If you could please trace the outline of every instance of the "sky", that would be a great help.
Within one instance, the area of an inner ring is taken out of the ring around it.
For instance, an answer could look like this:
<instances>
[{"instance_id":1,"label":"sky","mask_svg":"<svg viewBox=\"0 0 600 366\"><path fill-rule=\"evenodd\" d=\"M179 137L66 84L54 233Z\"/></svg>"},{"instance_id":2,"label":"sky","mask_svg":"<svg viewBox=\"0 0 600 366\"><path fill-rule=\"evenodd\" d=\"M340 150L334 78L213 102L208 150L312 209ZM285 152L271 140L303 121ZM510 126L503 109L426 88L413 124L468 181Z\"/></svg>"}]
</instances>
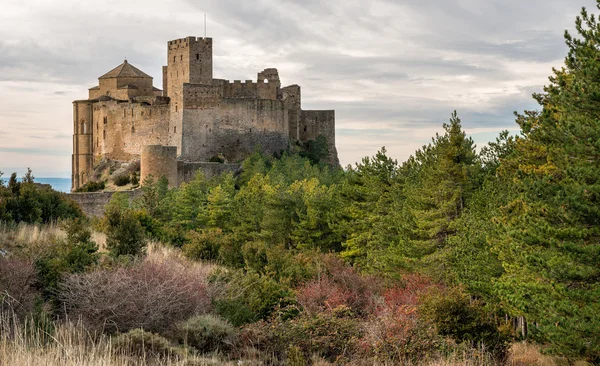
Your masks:
<instances>
[{"instance_id":1,"label":"sky","mask_svg":"<svg viewBox=\"0 0 600 366\"><path fill-rule=\"evenodd\" d=\"M298 84L302 87L303 109L336 109L336 141L341 165L346 166L373 155L384 145L389 155L402 162L442 130L442 125L456 109L466 131L480 148L504 130L519 132L512 112L539 108L530 95L541 91L554 67L562 67L567 50L563 37L565 29L573 31L575 18L583 6L598 13L593 0L262 0L243 1L223 0L106 0L94 2L75 0L2 0L0 15L0 171L22 173L29 166L37 177L70 177L72 144L72 101L87 98L87 89L97 84L97 78L122 63L124 59L154 77L155 86L162 88L161 66L166 63L166 43L172 39L204 35L204 14L207 13L207 35L214 40L214 77L233 80L255 79L258 72L271 66L278 69L283 85Z\"/></svg>"}]
</instances>

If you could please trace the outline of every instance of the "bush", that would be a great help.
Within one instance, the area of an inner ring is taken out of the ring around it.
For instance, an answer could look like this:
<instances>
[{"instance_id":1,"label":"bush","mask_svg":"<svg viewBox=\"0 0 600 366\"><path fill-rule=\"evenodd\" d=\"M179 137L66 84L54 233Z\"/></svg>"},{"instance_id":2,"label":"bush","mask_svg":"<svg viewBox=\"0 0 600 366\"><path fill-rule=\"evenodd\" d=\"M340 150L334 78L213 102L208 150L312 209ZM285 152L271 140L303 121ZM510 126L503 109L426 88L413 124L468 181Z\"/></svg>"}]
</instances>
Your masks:
<instances>
[{"instance_id":1,"label":"bush","mask_svg":"<svg viewBox=\"0 0 600 366\"><path fill-rule=\"evenodd\" d=\"M206 283L206 271L199 266L192 266L173 257L155 261L148 260L137 262L128 267L118 267L110 269L102 269L87 273L69 275L61 282L59 295L69 316L73 319L80 319L92 329L104 329L109 332L126 331L136 328L141 328L155 332L165 332L172 324L206 312L211 308Z\"/></svg>"},{"instance_id":2,"label":"bush","mask_svg":"<svg viewBox=\"0 0 600 366\"><path fill-rule=\"evenodd\" d=\"M131 181L130 176L125 174L123 174L116 177L115 177L113 181L115 185L120 187L129 184Z\"/></svg>"},{"instance_id":3,"label":"bush","mask_svg":"<svg viewBox=\"0 0 600 366\"><path fill-rule=\"evenodd\" d=\"M221 229L208 229L210 230L201 232L192 231L188 232L188 243L183 246L182 249L185 256L190 259L198 261L201 260L205 260L216 261L219 257L219 251L225 237Z\"/></svg>"},{"instance_id":4,"label":"bush","mask_svg":"<svg viewBox=\"0 0 600 366\"><path fill-rule=\"evenodd\" d=\"M46 299L56 300L56 291L59 282L64 275L70 273L80 273L85 271L97 263L99 256L97 252L99 247L91 240L91 231L87 220L81 219L69 220L63 224L63 228L66 232L67 236L66 240L57 240L43 252L35 262L35 266L37 273L37 285L41 288Z\"/></svg>"},{"instance_id":5,"label":"bush","mask_svg":"<svg viewBox=\"0 0 600 366\"><path fill-rule=\"evenodd\" d=\"M320 277L301 286L297 291L297 297L298 301L306 311L313 314L325 311L329 311L341 305L346 305L359 315L368 315L375 309L374 292L379 291L380 284L375 279L368 276L362 276L353 268L345 264L339 259L331 255L324 257L325 273L321 274Z\"/></svg>"},{"instance_id":6,"label":"bush","mask_svg":"<svg viewBox=\"0 0 600 366\"><path fill-rule=\"evenodd\" d=\"M444 293L438 289L432 289L423 299L423 303L419 311L423 318L433 323L441 335L449 336L459 343L467 343L474 347L484 344L488 350L500 358L505 357L510 338L505 334L500 332L492 316L486 312L481 302L474 300L460 288L453 288Z\"/></svg>"},{"instance_id":7,"label":"bush","mask_svg":"<svg viewBox=\"0 0 600 366\"><path fill-rule=\"evenodd\" d=\"M96 192L105 189L105 182L103 181L98 182L92 181L90 181L77 189L76 192Z\"/></svg>"},{"instance_id":8,"label":"bush","mask_svg":"<svg viewBox=\"0 0 600 366\"><path fill-rule=\"evenodd\" d=\"M167 339L157 334L147 332L142 329L133 329L126 333L120 334L112 339L113 350L116 354L134 357L139 359L150 358L157 358L162 360L169 359L176 359L180 357L182 350L173 347Z\"/></svg>"},{"instance_id":9,"label":"bush","mask_svg":"<svg viewBox=\"0 0 600 366\"><path fill-rule=\"evenodd\" d=\"M0 257L0 308L4 308L14 312L17 317L21 319L34 311L35 301L39 294L35 289L36 275L35 267L31 261L17 258L4 258Z\"/></svg>"},{"instance_id":10,"label":"bush","mask_svg":"<svg viewBox=\"0 0 600 366\"><path fill-rule=\"evenodd\" d=\"M292 351L293 358L299 359L298 350L291 350L290 346L297 347L303 353L303 358L308 359L315 354L331 362L340 362L344 359L350 359L355 352L362 334L360 321L355 317L348 307L341 306L328 313L322 313L315 316L306 314L288 321L283 321L277 318L273 319L269 322L263 321L249 325L243 329L243 339L260 347L268 354L276 355L281 360L291 355L285 355L285 351Z\"/></svg>"},{"instance_id":11,"label":"bush","mask_svg":"<svg viewBox=\"0 0 600 366\"><path fill-rule=\"evenodd\" d=\"M209 160L209 162L223 163L225 162L224 158L218 155L214 155L216 156L212 156Z\"/></svg>"},{"instance_id":12,"label":"bush","mask_svg":"<svg viewBox=\"0 0 600 366\"><path fill-rule=\"evenodd\" d=\"M249 323L268 318L276 307L284 307L289 304L294 302L291 291L270 277L258 274L254 272L246 272L240 270L217 274L213 280L215 287L219 287L223 288L222 293L217 296L214 301L215 308L216 312L235 326L240 326Z\"/></svg>"},{"instance_id":13,"label":"bush","mask_svg":"<svg viewBox=\"0 0 600 366\"><path fill-rule=\"evenodd\" d=\"M126 208L124 209L115 204L110 203L107 207L104 218L103 223L106 235L106 244L108 249L112 256L116 257L124 255L133 256L142 255L146 245L145 232L135 212Z\"/></svg>"},{"instance_id":14,"label":"bush","mask_svg":"<svg viewBox=\"0 0 600 366\"><path fill-rule=\"evenodd\" d=\"M203 353L215 351L227 351L234 345L237 337L236 330L232 325L220 317L213 315L207 314L193 317L176 325L174 333L174 338L180 343L194 348Z\"/></svg>"}]
</instances>

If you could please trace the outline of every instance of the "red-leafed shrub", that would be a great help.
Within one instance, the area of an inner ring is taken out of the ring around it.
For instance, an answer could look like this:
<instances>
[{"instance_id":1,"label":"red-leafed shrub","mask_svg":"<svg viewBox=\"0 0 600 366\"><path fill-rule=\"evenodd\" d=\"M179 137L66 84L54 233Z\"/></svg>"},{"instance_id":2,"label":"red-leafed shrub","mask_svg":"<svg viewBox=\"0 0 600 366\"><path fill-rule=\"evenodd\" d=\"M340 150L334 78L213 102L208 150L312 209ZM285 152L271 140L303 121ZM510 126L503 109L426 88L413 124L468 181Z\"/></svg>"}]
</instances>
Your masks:
<instances>
[{"instance_id":1,"label":"red-leafed shrub","mask_svg":"<svg viewBox=\"0 0 600 366\"><path fill-rule=\"evenodd\" d=\"M8 311L13 311L17 316L22 317L29 314L34 310L35 300L39 294L34 286L36 278L36 269L31 261L15 258L8 258L6 259L0 259L0 307Z\"/></svg>"},{"instance_id":2,"label":"red-leafed shrub","mask_svg":"<svg viewBox=\"0 0 600 366\"><path fill-rule=\"evenodd\" d=\"M417 310L420 304L420 298L433 287L440 287L432 282L427 278L414 273L404 276L402 285L388 289L382 294L382 300L378 305L374 315L365 325L365 334L360 343L360 349L366 354L379 360L384 360L393 364L409 363L417 360L421 360L444 343L443 339L438 335L433 324L424 322L419 318Z\"/></svg>"},{"instance_id":3,"label":"red-leafed shrub","mask_svg":"<svg viewBox=\"0 0 600 366\"><path fill-rule=\"evenodd\" d=\"M85 324L93 329L103 329L110 332L125 332L132 329L141 328L153 332L162 332L175 323L209 311L210 301L207 291L206 280L207 272L197 265L190 265L180 260L172 258L165 258L160 260L138 262L129 267L99 270L87 273L69 275L60 285L59 299L63 302L69 316L73 319L81 319Z\"/></svg>"},{"instance_id":4,"label":"red-leafed shrub","mask_svg":"<svg viewBox=\"0 0 600 366\"><path fill-rule=\"evenodd\" d=\"M298 301L307 312L313 314L325 311L330 311L338 306L343 305L350 307L353 311L359 315L367 315L372 312L375 308L374 294L379 293L380 283L373 278L359 274L355 269L347 265L337 258L333 256L324 256L324 270L319 277L300 286L297 290L297 297Z\"/></svg>"}]
</instances>

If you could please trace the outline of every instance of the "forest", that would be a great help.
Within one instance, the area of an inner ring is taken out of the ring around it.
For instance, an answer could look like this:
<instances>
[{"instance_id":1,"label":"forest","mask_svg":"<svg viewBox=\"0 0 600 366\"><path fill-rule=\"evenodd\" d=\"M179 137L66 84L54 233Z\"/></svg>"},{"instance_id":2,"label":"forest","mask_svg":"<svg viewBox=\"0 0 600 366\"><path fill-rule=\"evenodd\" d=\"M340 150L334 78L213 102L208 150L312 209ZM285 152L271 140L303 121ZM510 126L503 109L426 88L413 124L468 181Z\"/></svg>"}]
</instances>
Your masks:
<instances>
[{"instance_id":1,"label":"forest","mask_svg":"<svg viewBox=\"0 0 600 366\"><path fill-rule=\"evenodd\" d=\"M514 114L520 131L516 136L503 131L495 141L478 149L463 129L459 115L454 111L440 133L402 164L387 155L385 148L351 167L332 167L320 161L327 155L318 142L307 152L265 157L259 150L243 162L240 171L206 179L202 174L178 188L168 189L165 178L143 181L140 197L132 201L116 193L100 219L88 219L67 196L36 184L31 171L20 181L13 175L7 187L0 187L0 355L11 366L42 359L47 365L93 364L91 356L109 365L166 364L347 365L543 365L600 364L600 47L600 23L584 9L576 21L577 35L565 34L568 51L563 68L554 70L542 92L534 95L540 109Z\"/></svg>"}]
</instances>

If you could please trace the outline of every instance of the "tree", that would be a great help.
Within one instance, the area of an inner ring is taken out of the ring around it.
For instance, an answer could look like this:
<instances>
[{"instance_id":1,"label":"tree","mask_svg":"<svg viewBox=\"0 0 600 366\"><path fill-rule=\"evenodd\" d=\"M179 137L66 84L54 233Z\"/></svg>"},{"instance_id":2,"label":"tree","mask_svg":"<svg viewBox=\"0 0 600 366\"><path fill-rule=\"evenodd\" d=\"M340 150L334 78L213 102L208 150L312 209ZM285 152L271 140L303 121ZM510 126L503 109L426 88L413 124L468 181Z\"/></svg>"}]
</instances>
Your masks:
<instances>
[{"instance_id":1,"label":"tree","mask_svg":"<svg viewBox=\"0 0 600 366\"><path fill-rule=\"evenodd\" d=\"M429 145L425 146L406 162L403 168L406 172L407 180L405 187L406 207L412 218L413 226L408 238L398 249L399 255L405 256L407 261L416 261L426 265L434 275L443 276L446 272L447 240L457 233L456 223L467 206L467 202L479 186L481 178L481 165L472 139L467 137L456 112L451 115L450 124L444 124L445 135L437 135Z\"/></svg>"},{"instance_id":2,"label":"tree","mask_svg":"<svg viewBox=\"0 0 600 366\"><path fill-rule=\"evenodd\" d=\"M143 254L146 245L146 241L143 228L138 219L134 211L127 207L123 207L124 203L118 194L116 194L107 206L103 220L103 225L106 236L106 245L111 255L115 257L122 256L137 256Z\"/></svg>"},{"instance_id":3,"label":"tree","mask_svg":"<svg viewBox=\"0 0 600 366\"><path fill-rule=\"evenodd\" d=\"M517 141L515 154L499 167L499 173L512 176L516 196L502 208L496 221L506 229L493 243L506 272L496 283L497 292L513 314L525 316L536 324L532 334L537 339L550 343L554 351L569 356L586 357L593 362L600 362L600 341L598 337L600 305L600 182L600 148L600 50L600 23L584 9L576 21L576 28L580 38L575 38L566 32L565 37L569 50L563 69L556 70L542 94L533 95L542 107L541 112L527 112L517 117L523 137Z\"/></svg>"}]
</instances>

